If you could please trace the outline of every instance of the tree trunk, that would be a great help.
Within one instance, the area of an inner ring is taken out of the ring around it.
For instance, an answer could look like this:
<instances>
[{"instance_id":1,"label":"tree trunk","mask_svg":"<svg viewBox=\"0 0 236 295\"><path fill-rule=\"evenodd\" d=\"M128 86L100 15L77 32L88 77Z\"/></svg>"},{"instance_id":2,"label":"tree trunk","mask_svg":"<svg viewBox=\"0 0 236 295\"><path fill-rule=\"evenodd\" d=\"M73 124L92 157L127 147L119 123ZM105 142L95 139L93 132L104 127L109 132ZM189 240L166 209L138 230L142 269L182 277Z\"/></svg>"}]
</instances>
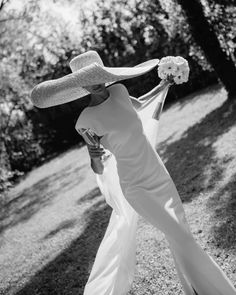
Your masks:
<instances>
[{"instance_id":1,"label":"tree trunk","mask_svg":"<svg viewBox=\"0 0 236 295\"><path fill-rule=\"evenodd\" d=\"M205 17L202 5L200 0L177 0L180 5L185 12L188 22L192 31L192 35L197 43L202 49L207 59L214 69L218 76L220 80L226 89L228 93L229 98L236 98L236 68L234 62L230 58L222 49L219 41L214 30L210 24Z\"/></svg>"}]
</instances>

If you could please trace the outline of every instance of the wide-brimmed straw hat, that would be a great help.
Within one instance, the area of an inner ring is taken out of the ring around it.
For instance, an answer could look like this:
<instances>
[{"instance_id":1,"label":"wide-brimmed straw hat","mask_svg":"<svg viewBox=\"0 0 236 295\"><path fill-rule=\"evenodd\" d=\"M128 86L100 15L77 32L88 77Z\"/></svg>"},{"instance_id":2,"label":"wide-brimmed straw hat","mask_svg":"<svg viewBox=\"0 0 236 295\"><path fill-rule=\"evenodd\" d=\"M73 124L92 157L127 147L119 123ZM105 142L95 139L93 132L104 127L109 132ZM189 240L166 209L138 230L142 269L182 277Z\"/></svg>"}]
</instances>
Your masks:
<instances>
[{"instance_id":1,"label":"wide-brimmed straw hat","mask_svg":"<svg viewBox=\"0 0 236 295\"><path fill-rule=\"evenodd\" d=\"M158 65L159 59L153 59L137 65L133 67L105 67L99 55L96 51L88 51L88 52L78 55L70 61L70 67L73 72L60 78L43 82L34 87L31 93L31 99L34 105L40 108L45 108L70 102L85 96L90 93L82 87L86 86L106 83L104 84L107 86L114 82L139 76L148 72Z\"/></svg>"}]
</instances>

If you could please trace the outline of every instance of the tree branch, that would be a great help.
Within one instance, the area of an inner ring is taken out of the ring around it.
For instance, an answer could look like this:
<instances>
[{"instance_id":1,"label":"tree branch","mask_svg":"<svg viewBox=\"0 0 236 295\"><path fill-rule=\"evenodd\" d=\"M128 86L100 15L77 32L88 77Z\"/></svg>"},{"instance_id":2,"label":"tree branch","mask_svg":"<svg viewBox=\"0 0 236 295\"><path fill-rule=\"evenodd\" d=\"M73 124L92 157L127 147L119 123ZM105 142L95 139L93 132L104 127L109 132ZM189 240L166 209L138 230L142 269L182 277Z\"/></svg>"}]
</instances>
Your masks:
<instances>
[{"instance_id":1,"label":"tree branch","mask_svg":"<svg viewBox=\"0 0 236 295\"><path fill-rule=\"evenodd\" d=\"M0 3L0 11L3 10L4 6L11 0L2 0Z\"/></svg>"}]
</instances>

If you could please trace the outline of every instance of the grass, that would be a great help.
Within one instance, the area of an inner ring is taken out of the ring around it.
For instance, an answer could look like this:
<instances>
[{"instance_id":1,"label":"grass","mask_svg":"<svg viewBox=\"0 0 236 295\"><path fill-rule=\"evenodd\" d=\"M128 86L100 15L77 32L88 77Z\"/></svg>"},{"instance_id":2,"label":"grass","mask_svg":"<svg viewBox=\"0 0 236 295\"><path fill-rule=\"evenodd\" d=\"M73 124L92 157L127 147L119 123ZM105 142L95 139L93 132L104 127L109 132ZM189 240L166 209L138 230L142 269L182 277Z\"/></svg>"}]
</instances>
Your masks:
<instances>
[{"instance_id":1,"label":"grass","mask_svg":"<svg viewBox=\"0 0 236 295\"><path fill-rule=\"evenodd\" d=\"M61 294L80 295L88 278L97 250L105 232L111 212L96 184L96 180L89 166L89 158L85 147L81 148L74 148L34 170L9 192L1 211L0 242L0 294L34 295ZM235 147L236 137L236 103L229 104L226 100L226 93L219 86L214 86L192 95L166 108L161 118L160 134L157 149L176 185L182 199L187 218L194 236L198 242L216 261L236 286L236 151ZM137 262L135 279L129 295L170 294L183 294L164 235L140 217L137 235Z\"/></svg>"}]
</instances>

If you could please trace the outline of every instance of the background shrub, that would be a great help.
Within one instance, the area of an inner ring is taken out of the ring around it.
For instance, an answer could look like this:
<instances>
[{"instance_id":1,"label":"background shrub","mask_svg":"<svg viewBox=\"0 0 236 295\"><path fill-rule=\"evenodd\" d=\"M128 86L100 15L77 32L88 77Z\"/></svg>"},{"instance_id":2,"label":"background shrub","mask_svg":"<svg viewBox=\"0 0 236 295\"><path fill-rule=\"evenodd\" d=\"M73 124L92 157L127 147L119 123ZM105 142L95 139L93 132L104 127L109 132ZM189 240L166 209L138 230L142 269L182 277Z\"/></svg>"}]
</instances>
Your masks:
<instances>
[{"instance_id":1,"label":"background shrub","mask_svg":"<svg viewBox=\"0 0 236 295\"><path fill-rule=\"evenodd\" d=\"M217 76L207 61L202 51L193 40L189 27L180 6L173 0L162 0L158 1L138 0L131 1L121 0L99 0L91 2L92 10L81 10L80 2L77 7L81 12L77 26L72 30L70 25L59 15L50 10L42 10L41 1L32 0L24 4L21 9L10 9L11 0L1 1L0 16L1 25L0 30L0 143L0 189L8 186L11 181L49 158L74 144L78 143L81 139L74 129L75 122L82 109L86 104L85 100L80 100L80 104L76 101L63 105L41 110L33 107L30 101L30 91L35 84L45 80L57 78L70 73L69 60L76 55L91 49L97 50L101 56L106 66L132 66L152 58L160 58L167 55L181 55L187 59L191 69L189 83L174 87L170 91L167 102L176 100L185 95L217 82ZM236 20L236 10L233 1L214 0L202 0L206 17L213 26L221 43L222 48L235 62L235 47L236 33L234 29ZM159 81L156 70L145 76L125 81L125 85L129 87L131 95L138 96L146 92L156 85ZM63 5L76 5L76 3L64 1Z\"/></svg>"}]
</instances>

